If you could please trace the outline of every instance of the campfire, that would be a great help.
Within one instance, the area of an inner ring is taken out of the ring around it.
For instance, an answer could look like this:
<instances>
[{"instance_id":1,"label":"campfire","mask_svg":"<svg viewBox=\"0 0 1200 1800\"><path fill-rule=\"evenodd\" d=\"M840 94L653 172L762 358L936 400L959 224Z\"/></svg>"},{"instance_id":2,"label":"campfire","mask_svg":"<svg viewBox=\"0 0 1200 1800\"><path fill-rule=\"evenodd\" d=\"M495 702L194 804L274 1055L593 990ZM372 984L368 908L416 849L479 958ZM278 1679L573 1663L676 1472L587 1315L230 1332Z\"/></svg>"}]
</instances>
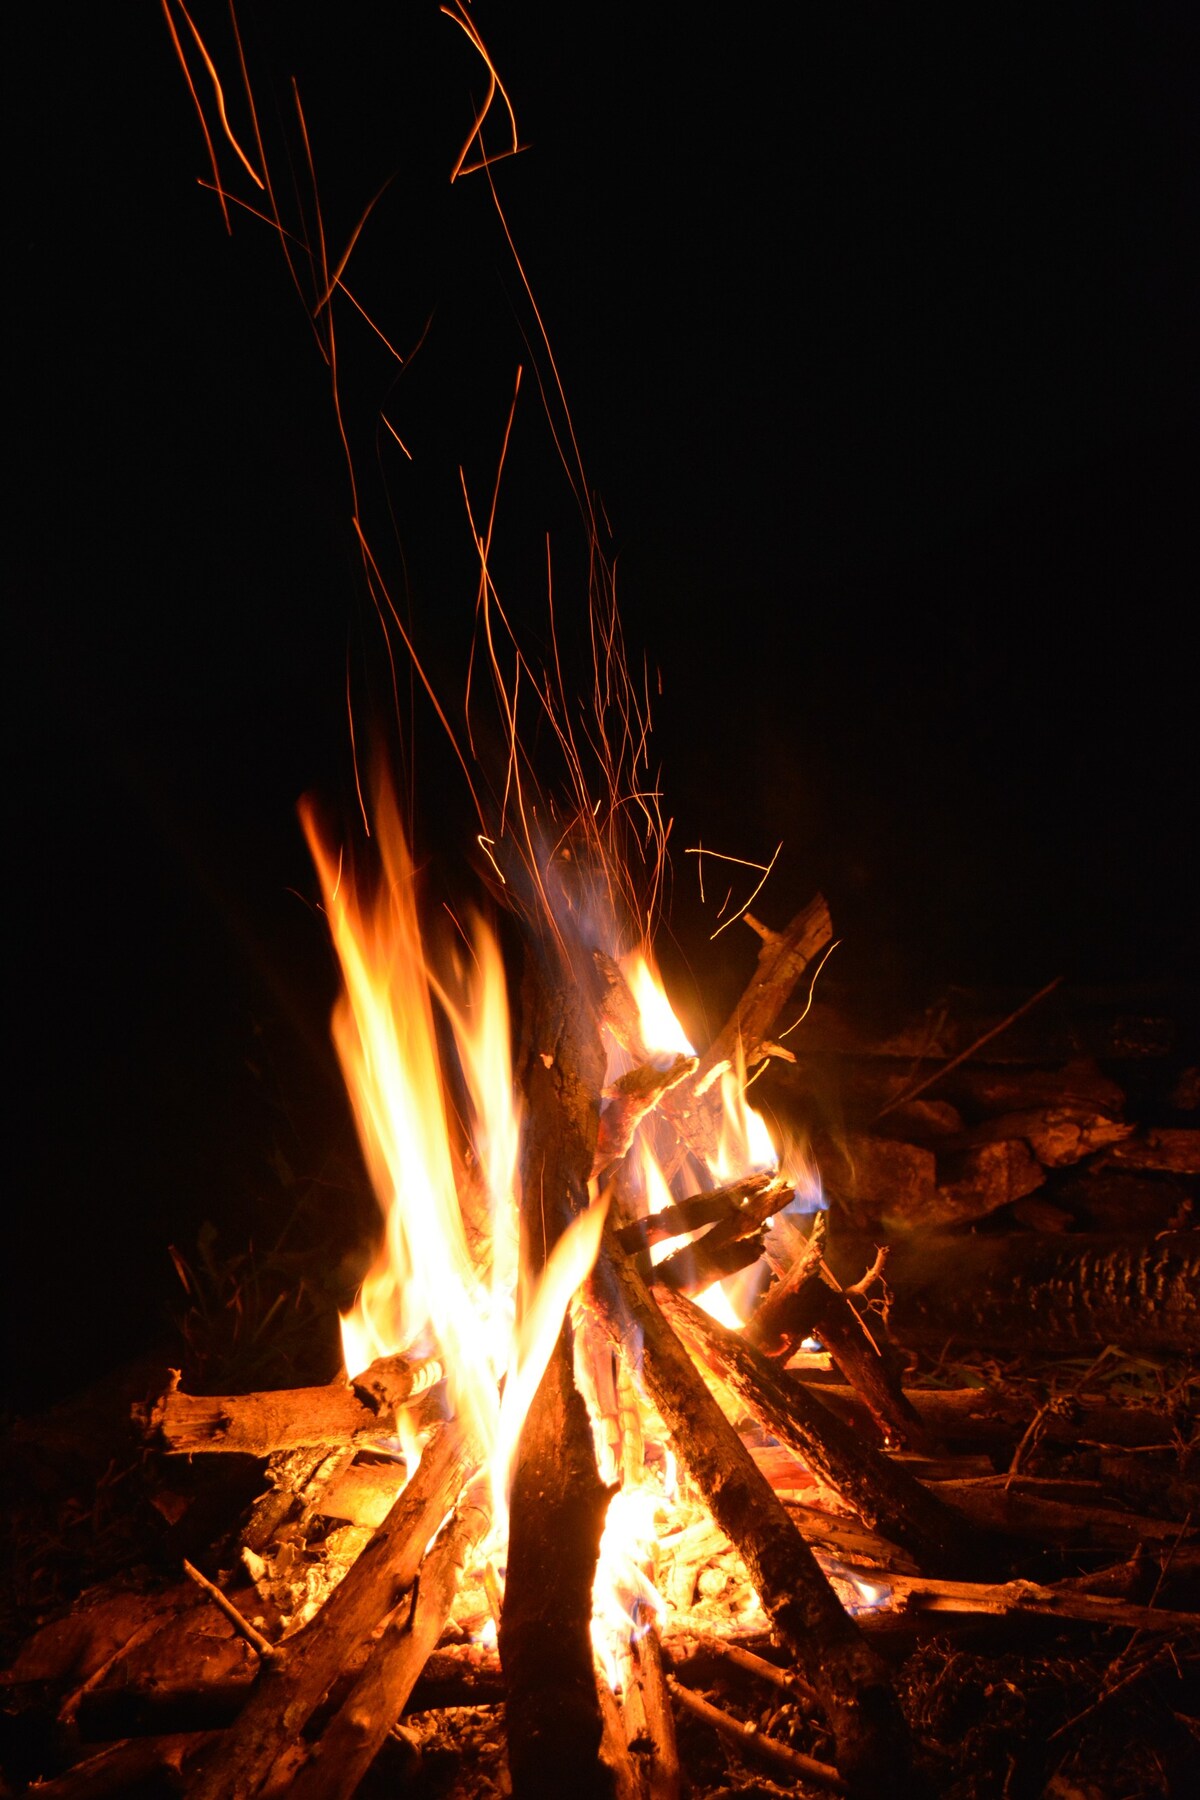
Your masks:
<instances>
[{"instance_id":1,"label":"campfire","mask_svg":"<svg viewBox=\"0 0 1200 1800\"><path fill-rule=\"evenodd\" d=\"M777 925L755 868L730 919L756 960L728 1021L702 1046L689 1042L655 960L666 828L643 772L649 717L625 665L611 580L596 557L588 612L596 684L583 730L557 655L535 670L509 627L490 569L491 526L470 519L479 560L479 664L490 680L504 753L497 776L450 727L359 527L374 602L428 688L478 811L477 913L460 918L416 859L385 767L355 835L306 802L302 814L341 984L332 1030L379 1216L378 1252L341 1324L343 1374L326 1385L216 1394L189 1390L177 1372L135 1409L139 1454L164 1519L195 1472L246 1458L258 1475L253 1505L219 1524L173 1582L102 1588L31 1635L9 1673L14 1716L34 1716L33 1688L52 1692L53 1748L21 1749L32 1791L60 1798L177 1790L201 1800L349 1796L376 1782L417 1783L422 1740L404 1720L471 1708L503 1734L490 1793L667 1800L703 1789L686 1747L698 1731L760 1776L734 1792L899 1793L930 1767L894 1642L918 1620L1039 1620L1121 1640L1080 1720L1170 1665L1197 1621L1176 1581L1196 1570L1191 1512L1110 1507L1098 1479L1030 1472L1051 1444L1176 1457L1181 1484L1191 1476L1187 1377L1155 1406L1096 1396L1091 1385L1114 1345L1178 1358L1196 1347L1196 1247L1187 1191L1157 1218L1153 1240L1114 1225L1112 1176L1191 1183L1200 1167L1194 1130L1130 1120L1114 1079L1072 1053L1003 1060L1055 984L961 1032L943 1017L918 1038L873 1039L823 999L819 978L834 926L820 895ZM959 1339L992 1349L1009 1343L1088 1363L1036 1401L1015 1382L949 1383L920 1354ZM557 791L535 778L517 717L527 694L565 775ZM183 7L165 7L185 69L212 64ZM321 316L346 271L309 252ZM773 1728L719 1687L722 1681L772 1694ZM269 183L235 139L219 84L217 121L272 206ZM486 168L482 109L455 170ZM452 14L485 60L491 101L504 92L466 10ZM1069 1548L1088 1566L1066 1576L1054 1559ZM1193 1108L1179 1074L1171 1118Z\"/></svg>"}]
</instances>

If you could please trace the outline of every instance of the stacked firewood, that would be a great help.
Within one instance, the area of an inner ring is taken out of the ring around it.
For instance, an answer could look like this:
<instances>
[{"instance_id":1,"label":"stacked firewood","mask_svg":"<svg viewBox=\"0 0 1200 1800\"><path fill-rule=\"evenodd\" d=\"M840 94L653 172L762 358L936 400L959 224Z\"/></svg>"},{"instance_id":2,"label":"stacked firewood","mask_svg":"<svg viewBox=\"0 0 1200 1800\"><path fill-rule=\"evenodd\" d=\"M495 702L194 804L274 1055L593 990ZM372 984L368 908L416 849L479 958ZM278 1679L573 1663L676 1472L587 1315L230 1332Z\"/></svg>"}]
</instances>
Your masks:
<instances>
[{"instance_id":1,"label":"stacked firewood","mask_svg":"<svg viewBox=\"0 0 1200 1800\"><path fill-rule=\"evenodd\" d=\"M353 1795L373 1767L416 1755L399 1722L407 1710L503 1703L511 1792L671 1800L686 1788L679 1736L698 1722L777 1781L841 1791L901 1792L913 1753L885 1642L929 1615L1065 1619L1172 1643L1197 1624L1166 1578L1195 1567L1194 1530L1174 1516L1107 1502L1102 1482L1039 1472L1047 1446L1086 1440L1118 1457L1160 1450L1168 1428L1184 1480L1188 1416L1075 1389L1040 1399L1004 1380L971 1388L917 1383L902 1347L956 1332L907 1279L932 1237L953 1233L960 1259L978 1245L1069 1244L1082 1272L1066 1292L1068 1348L1134 1341L1141 1325L1160 1347L1195 1348L1195 1290L1178 1271L1196 1251L1182 1208L1194 1135L1181 1125L1133 1129L1112 1077L1070 1055L1060 1064L999 1059L1004 1035L944 1019L913 1052L910 1038L871 1044L819 1007L790 1039L791 1063L771 1036L800 974L829 936L820 901L778 933L765 930L754 980L707 1055L653 1070L617 970L602 957L563 963L561 947L531 947L523 993L524 1190L543 1202L524 1217L527 1258L537 1267L599 1176L614 1194L598 1262L562 1331L524 1427L514 1473L505 1568L486 1558L492 1502L469 1426L448 1414L442 1363L389 1358L349 1383L270 1394L188 1396L174 1380L138 1411L138 1429L167 1472L185 1459L257 1458L266 1480L251 1511L172 1587L108 1586L33 1636L8 1676L11 1697L50 1696L56 1721L41 1794L69 1800L150 1785L216 1798ZM790 1190L768 1175L680 1203L669 1218L638 1220L624 1200L621 1163L639 1119L656 1112L687 1146L710 1150L717 1126L713 1071L740 1051L749 1067L772 1057L777 1089L843 1097L808 1119L833 1213L807 1234L774 1221ZM642 1438L652 1425L684 1471L677 1504L650 1553L646 1589L670 1600L668 1617L635 1596L621 1682L599 1672L590 1634L593 1580L611 1489L597 1470L596 1435L628 1474L653 1460ZM1097 1196L1155 1177L1161 1218L1122 1234L1165 1274L1118 1285L1094 1238L1112 1219L1071 1200L1070 1179ZM796 1742L762 1732L699 1691L713 1659L794 1698L803 1727ZM690 1296L761 1256L772 1279L741 1333L720 1327ZM635 1056L636 1070L602 1100L601 1019ZM1028 1337L1029 1296L970 1275L954 1284L1018 1313ZM688 1231L688 1252L651 1267L651 1240ZM426 1440L411 1480L397 1440ZM1088 1565L1066 1579L1054 1553L1068 1547Z\"/></svg>"}]
</instances>

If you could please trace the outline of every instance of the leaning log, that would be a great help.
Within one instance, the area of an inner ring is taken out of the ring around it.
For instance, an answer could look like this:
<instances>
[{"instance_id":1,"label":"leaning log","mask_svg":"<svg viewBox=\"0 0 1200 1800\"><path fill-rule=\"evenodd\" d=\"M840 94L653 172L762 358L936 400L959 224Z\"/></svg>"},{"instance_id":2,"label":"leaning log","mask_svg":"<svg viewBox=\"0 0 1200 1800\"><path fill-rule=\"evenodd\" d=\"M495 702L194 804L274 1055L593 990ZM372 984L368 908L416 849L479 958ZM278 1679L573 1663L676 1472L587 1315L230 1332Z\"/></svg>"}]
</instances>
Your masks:
<instances>
[{"instance_id":1,"label":"leaning log","mask_svg":"<svg viewBox=\"0 0 1200 1800\"><path fill-rule=\"evenodd\" d=\"M717 1403L632 1264L620 1250L610 1229L589 1285L590 1300L617 1347L642 1374L648 1391L670 1433L677 1455L704 1496L714 1519L740 1552L767 1613L816 1688L837 1742L839 1771L854 1790L901 1792L908 1751L906 1730L886 1668L842 1608L811 1553Z\"/></svg>"},{"instance_id":2,"label":"leaning log","mask_svg":"<svg viewBox=\"0 0 1200 1800\"><path fill-rule=\"evenodd\" d=\"M201 1760L194 1783L188 1787L190 1800L251 1800L303 1727L355 1650L370 1636L414 1582L429 1540L479 1462L479 1452L458 1422L445 1425L426 1452L411 1483L398 1498L381 1527L309 1625L287 1642L273 1661L262 1668L256 1689L237 1723Z\"/></svg>"},{"instance_id":3,"label":"leaning log","mask_svg":"<svg viewBox=\"0 0 1200 1800\"><path fill-rule=\"evenodd\" d=\"M977 1572L982 1562L996 1563L996 1549L954 1511L932 1495L904 1469L824 1408L812 1392L781 1377L775 1367L744 1341L680 1295L663 1294L660 1300L668 1320L692 1350L760 1423L795 1454L873 1530L909 1553L921 1569L946 1575Z\"/></svg>"},{"instance_id":4,"label":"leaning log","mask_svg":"<svg viewBox=\"0 0 1200 1800\"><path fill-rule=\"evenodd\" d=\"M291 1800L350 1800L401 1712L446 1623L467 1563L491 1526L490 1488L485 1478L475 1483L422 1562L411 1608L402 1606L386 1628L358 1680L289 1788Z\"/></svg>"},{"instance_id":5,"label":"leaning log","mask_svg":"<svg viewBox=\"0 0 1200 1800\"><path fill-rule=\"evenodd\" d=\"M522 1430L512 1475L506 1585L498 1643L506 1686L506 1734L514 1800L544 1800L568 1791L585 1800L612 1800L613 1774L600 1755L604 1727L591 1647L592 1588L609 1495L599 1478L586 1407L574 1384L571 1327L565 1323ZM524 1266L539 1271L568 1222L585 1208L595 1159L604 1056L595 1019L595 995L553 957L528 949L522 993L522 1046L520 1081L527 1108L522 1164L522 1245Z\"/></svg>"},{"instance_id":6,"label":"leaning log","mask_svg":"<svg viewBox=\"0 0 1200 1800\"><path fill-rule=\"evenodd\" d=\"M997 1237L920 1233L892 1245L886 1273L893 1298L888 1324L902 1343L941 1348L954 1338L978 1346L1059 1352L1115 1345L1135 1353L1193 1353L1200 1349L1200 1231L1166 1232L1152 1239L1130 1235L1012 1233ZM862 1260L862 1240L835 1239L828 1258L836 1275L850 1279Z\"/></svg>"}]
</instances>

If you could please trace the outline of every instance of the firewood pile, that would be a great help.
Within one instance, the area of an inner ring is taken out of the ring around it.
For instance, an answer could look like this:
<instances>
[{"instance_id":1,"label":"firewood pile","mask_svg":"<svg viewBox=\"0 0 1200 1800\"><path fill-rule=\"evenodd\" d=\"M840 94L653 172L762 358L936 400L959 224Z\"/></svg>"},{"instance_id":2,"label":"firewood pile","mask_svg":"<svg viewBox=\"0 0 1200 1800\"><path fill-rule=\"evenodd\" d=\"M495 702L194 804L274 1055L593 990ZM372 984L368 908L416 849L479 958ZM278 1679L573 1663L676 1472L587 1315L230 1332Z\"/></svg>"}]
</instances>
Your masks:
<instances>
[{"instance_id":1,"label":"firewood pile","mask_svg":"<svg viewBox=\"0 0 1200 1800\"><path fill-rule=\"evenodd\" d=\"M494 1500L470 1420L450 1412L441 1355L382 1358L353 1380L263 1393L186 1393L177 1375L145 1385L122 1434L95 1402L16 1427L8 1452L8 1509L19 1556L3 1717L4 1790L64 1799L176 1793L222 1800L363 1794L671 1797L822 1792L1143 1795L1185 1793L1200 1737L1194 1356L1198 1346L1197 1079L1171 1016L1054 990L1023 1009L956 995L915 1024L869 1029L823 993L784 1040L785 1007L830 933L820 900L779 933L761 927L758 966L732 1018L702 1056L658 1065L639 1051L637 1020L616 965L531 946L523 989L521 1085L526 1105L523 1226L533 1267L546 1262L598 1176L611 1198L598 1257L572 1304L522 1428L512 1477L507 1545L494 1549ZM799 1225L780 1177L761 1174L638 1217L622 1187L622 1159L650 1115L686 1146L708 1147L716 1129L714 1070L741 1051L782 1124L811 1145L827 1206ZM621 1629L596 1635L592 1598L606 1526L635 1492L647 1515L620 1584ZM694 1298L716 1279L755 1267L761 1288L740 1331L719 1324ZM605 1091L599 1022L633 1054L633 1072ZM683 1248L655 1263L654 1243L687 1236Z\"/></svg>"}]
</instances>

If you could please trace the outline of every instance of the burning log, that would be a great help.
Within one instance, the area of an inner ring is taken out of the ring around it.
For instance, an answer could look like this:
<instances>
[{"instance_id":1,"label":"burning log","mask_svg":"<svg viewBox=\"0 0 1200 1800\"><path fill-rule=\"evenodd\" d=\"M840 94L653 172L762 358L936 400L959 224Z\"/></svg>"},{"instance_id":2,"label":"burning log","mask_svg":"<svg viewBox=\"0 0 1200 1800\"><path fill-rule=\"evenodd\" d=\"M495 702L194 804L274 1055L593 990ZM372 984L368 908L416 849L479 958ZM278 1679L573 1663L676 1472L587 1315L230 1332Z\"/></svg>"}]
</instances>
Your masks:
<instances>
[{"instance_id":1,"label":"burning log","mask_svg":"<svg viewBox=\"0 0 1200 1800\"><path fill-rule=\"evenodd\" d=\"M894 1789L907 1762L907 1737L887 1672L838 1602L811 1553L728 1421L634 1268L622 1254L610 1230L589 1286L590 1299L618 1348L642 1371L646 1387L673 1436L676 1452L704 1496L714 1518L742 1554L763 1605L817 1691L836 1738L840 1771L850 1786L867 1788L889 1779Z\"/></svg>"},{"instance_id":2,"label":"burning log","mask_svg":"<svg viewBox=\"0 0 1200 1800\"><path fill-rule=\"evenodd\" d=\"M819 894L781 933L768 930L747 914L745 919L763 940L754 975L733 1013L699 1062L697 1069L662 1099L661 1110L682 1140L710 1160L716 1149L721 1104L718 1077L723 1067L733 1068L740 1054L748 1070L769 1054L771 1034L804 969L832 938L832 925L826 902Z\"/></svg>"},{"instance_id":3,"label":"burning log","mask_svg":"<svg viewBox=\"0 0 1200 1800\"><path fill-rule=\"evenodd\" d=\"M783 1210L793 1200L793 1187L784 1177L758 1173L723 1191L733 1203L731 1212L698 1239L668 1257L654 1272L654 1282L670 1289L696 1293L758 1258L763 1228L774 1214Z\"/></svg>"},{"instance_id":4,"label":"burning log","mask_svg":"<svg viewBox=\"0 0 1200 1800\"><path fill-rule=\"evenodd\" d=\"M910 1553L921 1567L946 1573L979 1568L981 1560L993 1560L996 1549L898 1465L870 1445L864 1443L800 1384L783 1385L772 1365L739 1337L681 1296L663 1294L662 1304L666 1317L705 1364L731 1390L751 1414L786 1445L873 1530Z\"/></svg>"},{"instance_id":5,"label":"burning log","mask_svg":"<svg viewBox=\"0 0 1200 1800\"><path fill-rule=\"evenodd\" d=\"M606 1104L601 1116L595 1159L595 1172L623 1156L630 1146L639 1124L660 1102L663 1096L698 1068L698 1058L679 1054L665 1071L657 1068L651 1063L644 1063L618 1079L605 1093Z\"/></svg>"},{"instance_id":6,"label":"burning log","mask_svg":"<svg viewBox=\"0 0 1200 1800\"><path fill-rule=\"evenodd\" d=\"M592 1590L609 1494L599 1479L586 1407L574 1384L571 1327L565 1323L523 1426L512 1478L507 1575L499 1643L506 1688L506 1724L510 1771L516 1800L549 1799L568 1788L586 1800L612 1800L613 1772L600 1758L603 1724L591 1643ZM523 991L522 1087L528 1107L522 1171L523 1233L527 1268L540 1269L570 1218L582 1212L595 1159L604 1056L588 992L529 951Z\"/></svg>"},{"instance_id":7,"label":"burning log","mask_svg":"<svg viewBox=\"0 0 1200 1800\"><path fill-rule=\"evenodd\" d=\"M1111 1344L1148 1353L1193 1352L1200 1346L1200 1231L1176 1231L1149 1240L1128 1235L1016 1233L996 1237L920 1234L892 1245L887 1276L894 1299L888 1322L903 1342L941 1346L955 1337L975 1345L1061 1351ZM833 1246L831 1257L835 1272L852 1269L865 1246L848 1239Z\"/></svg>"},{"instance_id":8,"label":"burning log","mask_svg":"<svg viewBox=\"0 0 1200 1800\"><path fill-rule=\"evenodd\" d=\"M479 1480L463 1498L451 1523L445 1527L422 1562L411 1608L400 1607L398 1615L390 1621L346 1701L323 1732L315 1750L288 1788L293 1800L350 1800L409 1696L446 1623L466 1565L491 1525L490 1495L485 1480Z\"/></svg>"},{"instance_id":9,"label":"burning log","mask_svg":"<svg viewBox=\"0 0 1200 1800\"><path fill-rule=\"evenodd\" d=\"M443 1369L437 1360L411 1361L398 1356L380 1359L352 1384L336 1381L320 1387L262 1392L230 1396L196 1396L180 1392L178 1370L163 1393L138 1415L144 1430L174 1454L229 1453L260 1457L313 1446L355 1445L394 1435L396 1412L442 1379Z\"/></svg>"},{"instance_id":10,"label":"burning log","mask_svg":"<svg viewBox=\"0 0 1200 1800\"><path fill-rule=\"evenodd\" d=\"M523 1429L510 1500L511 1520L506 1582L499 1641L506 1692L506 1731L514 1796L551 1800L566 1789L589 1800L612 1800L612 1773L600 1756L603 1727L590 1635L593 1584L609 1494L597 1474L586 1407L573 1381L569 1327L564 1327Z\"/></svg>"},{"instance_id":11,"label":"burning log","mask_svg":"<svg viewBox=\"0 0 1200 1800\"><path fill-rule=\"evenodd\" d=\"M642 1753L643 1777L642 1788L647 1800L678 1800L683 1789L674 1719L671 1709L661 1642L654 1625L650 1624L635 1637L632 1649L632 1680L626 1699L626 1712L631 1750Z\"/></svg>"},{"instance_id":12,"label":"burning log","mask_svg":"<svg viewBox=\"0 0 1200 1800\"><path fill-rule=\"evenodd\" d=\"M262 1786L355 1651L365 1641L415 1581L427 1543L478 1463L478 1453L459 1424L446 1424L428 1449L414 1478L394 1504L386 1520L311 1623L283 1646L276 1660L262 1668L256 1690L237 1723L201 1761L190 1792L194 1800L249 1800Z\"/></svg>"}]
</instances>

